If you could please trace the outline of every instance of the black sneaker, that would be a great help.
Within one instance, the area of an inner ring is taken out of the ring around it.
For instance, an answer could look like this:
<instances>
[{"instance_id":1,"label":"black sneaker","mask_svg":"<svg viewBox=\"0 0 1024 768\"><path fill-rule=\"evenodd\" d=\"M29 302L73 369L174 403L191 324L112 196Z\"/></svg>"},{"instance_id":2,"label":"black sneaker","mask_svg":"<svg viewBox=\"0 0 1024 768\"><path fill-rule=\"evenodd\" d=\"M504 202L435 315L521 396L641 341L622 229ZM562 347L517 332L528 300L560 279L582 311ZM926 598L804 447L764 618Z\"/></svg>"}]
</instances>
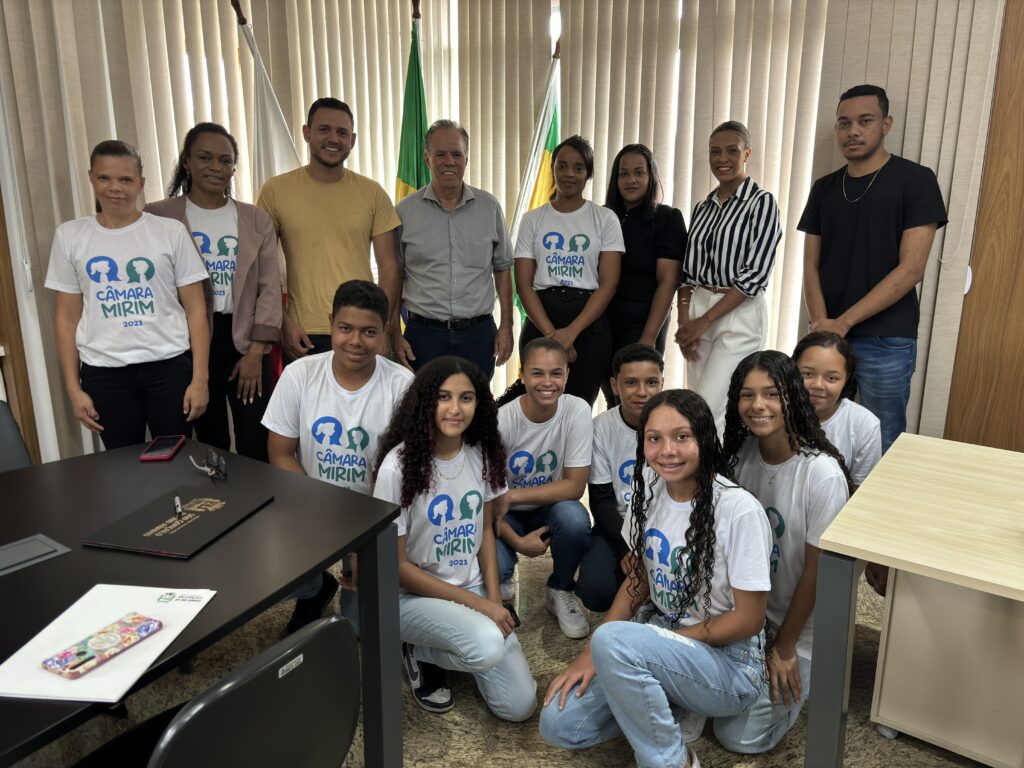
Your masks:
<instances>
[{"instance_id":1,"label":"black sneaker","mask_svg":"<svg viewBox=\"0 0 1024 768\"><path fill-rule=\"evenodd\" d=\"M287 626L287 633L291 634L306 625L323 617L327 609L338 590L338 583L336 579L331 573L324 571L322 575L322 584L317 594L309 598L297 600L292 616Z\"/></svg>"},{"instance_id":2,"label":"black sneaker","mask_svg":"<svg viewBox=\"0 0 1024 768\"><path fill-rule=\"evenodd\" d=\"M422 708L430 712L439 713L447 712L453 708L453 697L447 681L447 675L444 669L435 665L418 661L414 657L412 644L403 643L402 649L403 655L403 665L409 678L410 684L417 702Z\"/></svg>"}]
</instances>

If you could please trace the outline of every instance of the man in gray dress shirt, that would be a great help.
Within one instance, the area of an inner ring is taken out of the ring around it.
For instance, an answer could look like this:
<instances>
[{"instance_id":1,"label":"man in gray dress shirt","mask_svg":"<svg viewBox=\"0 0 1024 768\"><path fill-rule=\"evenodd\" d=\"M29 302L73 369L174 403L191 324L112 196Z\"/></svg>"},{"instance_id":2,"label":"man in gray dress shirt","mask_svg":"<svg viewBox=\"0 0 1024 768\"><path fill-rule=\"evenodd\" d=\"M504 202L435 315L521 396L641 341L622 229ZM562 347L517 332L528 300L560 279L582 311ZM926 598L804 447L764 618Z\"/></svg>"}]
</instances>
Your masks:
<instances>
[{"instance_id":1,"label":"man in gray dress shirt","mask_svg":"<svg viewBox=\"0 0 1024 768\"><path fill-rule=\"evenodd\" d=\"M475 362L489 379L495 367L509 360L513 348L511 255L505 221L499 202L490 194L462 182L468 159L468 134L457 122L440 119L427 130L424 155L433 181L399 203L396 209L400 218L398 259L402 277L402 300L408 315L404 335L392 328L392 348L398 361L415 369L434 358L445 355L457 355ZM496 326L492 317L496 294L500 309L500 323Z\"/></svg>"}]
</instances>

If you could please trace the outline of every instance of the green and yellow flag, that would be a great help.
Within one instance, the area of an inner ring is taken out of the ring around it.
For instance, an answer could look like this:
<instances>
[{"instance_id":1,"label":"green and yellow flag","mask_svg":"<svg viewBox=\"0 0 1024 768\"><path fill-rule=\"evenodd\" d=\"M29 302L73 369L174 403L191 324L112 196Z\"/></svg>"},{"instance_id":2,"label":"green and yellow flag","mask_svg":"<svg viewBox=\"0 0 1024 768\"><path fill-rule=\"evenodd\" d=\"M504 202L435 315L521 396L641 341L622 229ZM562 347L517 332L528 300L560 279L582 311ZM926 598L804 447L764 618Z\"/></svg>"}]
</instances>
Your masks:
<instances>
[{"instance_id":1,"label":"green and yellow flag","mask_svg":"<svg viewBox=\"0 0 1024 768\"><path fill-rule=\"evenodd\" d=\"M429 183L432 178L423 157L424 151L424 142L427 129L426 102L420 49L419 18L414 18L412 23L411 42L404 98L397 179L396 183L395 204Z\"/></svg>"},{"instance_id":2,"label":"green and yellow flag","mask_svg":"<svg viewBox=\"0 0 1024 768\"><path fill-rule=\"evenodd\" d=\"M553 110L550 124L540 158L532 191L527 210L532 210L543 205L549 201L555 190L552 166L554 151L560 140L559 133L558 105L556 100Z\"/></svg>"}]
</instances>

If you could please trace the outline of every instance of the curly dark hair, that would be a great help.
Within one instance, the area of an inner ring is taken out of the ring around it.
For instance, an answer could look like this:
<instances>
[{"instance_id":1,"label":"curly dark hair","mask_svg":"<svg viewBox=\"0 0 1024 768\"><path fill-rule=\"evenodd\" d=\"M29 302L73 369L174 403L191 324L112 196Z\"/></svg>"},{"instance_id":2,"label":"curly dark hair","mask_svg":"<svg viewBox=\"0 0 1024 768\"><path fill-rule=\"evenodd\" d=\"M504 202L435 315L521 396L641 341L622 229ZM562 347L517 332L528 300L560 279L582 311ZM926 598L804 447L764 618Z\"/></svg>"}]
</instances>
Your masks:
<instances>
[{"instance_id":1,"label":"curly dark hair","mask_svg":"<svg viewBox=\"0 0 1024 768\"><path fill-rule=\"evenodd\" d=\"M186 134L183 143L183 147L172 171L172 179L167 192L168 197L174 197L180 194L187 194L192 188L192 179L187 166L187 160L196 139L202 134L209 133L222 136L227 139L233 149L233 162L237 163L239 151L236 140L222 125L211 122L201 122L192 127ZM225 189L225 196L231 196L231 183L229 182Z\"/></svg>"},{"instance_id":2,"label":"curly dark hair","mask_svg":"<svg viewBox=\"0 0 1024 768\"><path fill-rule=\"evenodd\" d=\"M496 404L490 391L489 382L477 365L463 358L444 355L429 362L420 368L393 415L379 445L373 475L375 483L383 460L392 449L403 443L398 455L402 473L401 505L408 508L418 494L429 492L434 484L433 461L437 437L435 422L439 390L449 377L461 373L468 377L476 392L477 404L473 419L462 435L466 444L480 448L483 458L482 480L495 492L504 486L506 453L499 433Z\"/></svg>"},{"instance_id":3,"label":"curly dark hair","mask_svg":"<svg viewBox=\"0 0 1024 768\"><path fill-rule=\"evenodd\" d=\"M800 358L806 350L812 347L820 347L828 349L834 349L844 358L847 378L839 398L853 399L857 392L857 385L854 376L856 369L856 359L851 346L846 339L833 332L827 331L814 331L804 336L798 343L791 356L798 366Z\"/></svg>"},{"instance_id":4,"label":"curly dark hair","mask_svg":"<svg viewBox=\"0 0 1024 768\"><path fill-rule=\"evenodd\" d=\"M647 466L644 454L644 434L649 417L656 408L667 405L689 420L699 451L699 467L696 477L696 491L693 498L694 508L686 534L686 545L691 552L686 574L679 572L682 562L676 564L674 573L684 589L677 612L670 619L677 621L684 610L700 602L707 622L710 618L710 601L711 581L714 569L716 540L715 527L714 488L717 474L732 480L734 474L724 456L710 408L701 396L690 390L673 389L662 391L650 399L642 411L637 432L636 464L633 472L631 510L634 522L632 547L633 571L628 589L632 599L638 603L645 599L644 589L649 587L644 557L646 524L656 484L661 481L657 476L647 488L643 470Z\"/></svg>"},{"instance_id":5,"label":"curly dark hair","mask_svg":"<svg viewBox=\"0 0 1024 768\"><path fill-rule=\"evenodd\" d=\"M729 386L724 437L724 453L730 466L735 468L738 460L738 452L751 432L743 423L738 410L739 395L748 374L753 370L760 370L767 374L779 391L783 417L789 446L793 451L809 456L816 452L826 454L837 461L847 481L848 489L852 493L853 485L843 456L826 437L803 383L797 364L785 353L773 350L753 352L742 360L734 371Z\"/></svg>"}]
</instances>

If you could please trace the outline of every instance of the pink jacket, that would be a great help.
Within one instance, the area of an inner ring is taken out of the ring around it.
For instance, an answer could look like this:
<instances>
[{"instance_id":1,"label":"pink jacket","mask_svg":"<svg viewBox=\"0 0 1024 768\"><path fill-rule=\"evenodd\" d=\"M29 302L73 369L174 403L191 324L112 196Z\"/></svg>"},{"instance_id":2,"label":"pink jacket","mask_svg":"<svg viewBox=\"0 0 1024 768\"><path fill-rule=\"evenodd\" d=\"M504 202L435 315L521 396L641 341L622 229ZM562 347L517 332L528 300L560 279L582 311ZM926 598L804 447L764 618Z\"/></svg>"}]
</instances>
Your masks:
<instances>
[{"instance_id":1,"label":"pink jacket","mask_svg":"<svg viewBox=\"0 0 1024 768\"><path fill-rule=\"evenodd\" d=\"M238 215L238 247L232 294L232 338L238 353L245 354L253 341L276 344L280 339L282 316L282 292L278 260L277 237L271 217L264 211L253 205L235 201ZM179 196L147 204L144 210L153 214L181 221L192 232L186 218L186 197Z\"/></svg>"}]
</instances>

